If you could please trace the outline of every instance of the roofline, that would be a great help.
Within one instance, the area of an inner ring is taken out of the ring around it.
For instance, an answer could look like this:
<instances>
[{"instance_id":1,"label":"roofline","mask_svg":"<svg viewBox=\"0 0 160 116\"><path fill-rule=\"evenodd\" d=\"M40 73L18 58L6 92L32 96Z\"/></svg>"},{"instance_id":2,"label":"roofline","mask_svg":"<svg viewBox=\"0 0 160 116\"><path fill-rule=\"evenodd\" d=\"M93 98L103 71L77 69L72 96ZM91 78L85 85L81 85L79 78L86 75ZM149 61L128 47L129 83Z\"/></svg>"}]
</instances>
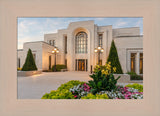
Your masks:
<instances>
[{"instance_id":1,"label":"roofline","mask_svg":"<svg viewBox=\"0 0 160 116\"><path fill-rule=\"evenodd\" d=\"M51 45L44 41L34 41L32 42L26 42L23 44L28 43L39 43L39 42L47 44L53 47L55 47Z\"/></svg>"},{"instance_id":2,"label":"roofline","mask_svg":"<svg viewBox=\"0 0 160 116\"><path fill-rule=\"evenodd\" d=\"M127 27L123 28L113 28L113 30L117 29L121 29L130 28L141 28L139 27Z\"/></svg>"},{"instance_id":3,"label":"roofline","mask_svg":"<svg viewBox=\"0 0 160 116\"><path fill-rule=\"evenodd\" d=\"M117 38L128 37L143 37L143 35L132 35L130 36L116 36L113 38Z\"/></svg>"},{"instance_id":4,"label":"roofline","mask_svg":"<svg viewBox=\"0 0 160 116\"><path fill-rule=\"evenodd\" d=\"M17 49L17 51L23 51L23 49Z\"/></svg>"}]
</instances>

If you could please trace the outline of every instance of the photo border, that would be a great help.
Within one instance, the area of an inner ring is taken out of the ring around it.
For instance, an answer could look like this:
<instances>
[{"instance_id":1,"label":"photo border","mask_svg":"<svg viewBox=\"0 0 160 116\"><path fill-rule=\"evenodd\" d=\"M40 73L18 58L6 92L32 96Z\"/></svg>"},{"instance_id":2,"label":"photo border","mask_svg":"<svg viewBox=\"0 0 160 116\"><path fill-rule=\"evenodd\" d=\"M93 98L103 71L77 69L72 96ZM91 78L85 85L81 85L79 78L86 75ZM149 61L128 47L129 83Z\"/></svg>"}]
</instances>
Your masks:
<instances>
[{"instance_id":1,"label":"photo border","mask_svg":"<svg viewBox=\"0 0 160 116\"><path fill-rule=\"evenodd\" d=\"M79 116L83 115L84 116L90 115L95 116L103 116L110 115L114 116L119 115L128 116L156 116L160 115L160 90L159 92L160 84L157 82L160 82L159 73L160 65L160 38L160 22L159 24L160 18L160 2L157 0L136 0L132 1L122 0L84 0L86 1L78 0L23 0L1 0L0 3L0 93L0 115L5 116L42 116L46 115L51 116L53 115L58 116L75 116L75 115ZM120 99L116 100L109 99L105 100L71 100L67 99L63 100L53 100L31 99L17 99L17 35L17 17L143 17L143 42L144 64L144 78L143 82L144 88L144 99L130 100L126 99L124 100Z\"/></svg>"}]
</instances>

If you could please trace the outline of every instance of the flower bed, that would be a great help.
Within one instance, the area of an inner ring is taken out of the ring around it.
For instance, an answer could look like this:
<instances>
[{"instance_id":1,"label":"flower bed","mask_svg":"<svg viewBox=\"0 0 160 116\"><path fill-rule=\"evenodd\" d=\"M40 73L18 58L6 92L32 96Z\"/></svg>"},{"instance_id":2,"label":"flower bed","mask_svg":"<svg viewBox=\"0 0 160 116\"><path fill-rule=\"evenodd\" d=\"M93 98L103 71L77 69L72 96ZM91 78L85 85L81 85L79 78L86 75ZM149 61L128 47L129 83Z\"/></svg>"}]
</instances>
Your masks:
<instances>
[{"instance_id":1,"label":"flower bed","mask_svg":"<svg viewBox=\"0 0 160 116\"><path fill-rule=\"evenodd\" d=\"M46 95L43 95L42 99L143 99L143 85L135 84L131 85L131 84L124 86L126 87L121 86L117 86L117 82L120 77L120 76L115 79L114 75L111 72L111 70L116 71L116 69L114 66L112 70L112 68L110 64L112 63L109 63L104 66L103 65L103 70L101 67L97 66L96 66L94 70L94 74L93 74L89 76L93 79L87 82L89 83L87 83L73 80L61 85L58 89L45 94Z\"/></svg>"}]
</instances>

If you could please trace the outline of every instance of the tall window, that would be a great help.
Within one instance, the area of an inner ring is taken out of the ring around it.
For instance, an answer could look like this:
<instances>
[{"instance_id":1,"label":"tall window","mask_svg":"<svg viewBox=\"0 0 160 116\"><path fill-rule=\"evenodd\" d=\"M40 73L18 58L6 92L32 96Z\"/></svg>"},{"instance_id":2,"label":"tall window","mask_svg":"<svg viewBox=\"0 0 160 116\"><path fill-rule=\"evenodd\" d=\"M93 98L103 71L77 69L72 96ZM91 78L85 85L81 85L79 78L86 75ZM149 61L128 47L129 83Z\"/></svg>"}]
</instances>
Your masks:
<instances>
[{"instance_id":1,"label":"tall window","mask_svg":"<svg viewBox=\"0 0 160 116\"><path fill-rule=\"evenodd\" d=\"M86 41L88 41L87 38L87 34L84 32L80 32L76 35L75 46L75 53L87 53L88 52L87 49L88 42Z\"/></svg>"},{"instance_id":2,"label":"tall window","mask_svg":"<svg viewBox=\"0 0 160 116\"><path fill-rule=\"evenodd\" d=\"M51 40L49 40L49 44L51 45Z\"/></svg>"},{"instance_id":3,"label":"tall window","mask_svg":"<svg viewBox=\"0 0 160 116\"><path fill-rule=\"evenodd\" d=\"M33 57L36 63L36 55L37 54L33 53Z\"/></svg>"},{"instance_id":4,"label":"tall window","mask_svg":"<svg viewBox=\"0 0 160 116\"><path fill-rule=\"evenodd\" d=\"M18 66L20 69L20 58L18 58Z\"/></svg>"},{"instance_id":5,"label":"tall window","mask_svg":"<svg viewBox=\"0 0 160 116\"><path fill-rule=\"evenodd\" d=\"M65 59L65 64L67 68L67 59Z\"/></svg>"},{"instance_id":6,"label":"tall window","mask_svg":"<svg viewBox=\"0 0 160 116\"><path fill-rule=\"evenodd\" d=\"M51 68L51 56L49 56L49 71Z\"/></svg>"},{"instance_id":7,"label":"tall window","mask_svg":"<svg viewBox=\"0 0 160 116\"><path fill-rule=\"evenodd\" d=\"M67 36L65 36L65 52L67 55Z\"/></svg>"},{"instance_id":8,"label":"tall window","mask_svg":"<svg viewBox=\"0 0 160 116\"><path fill-rule=\"evenodd\" d=\"M102 65L102 59L100 59L100 65Z\"/></svg>"},{"instance_id":9,"label":"tall window","mask_svg":"<svg viewBox=\"0 0 160 116\"><path fill-rule=\"evenodd\" d=\"M135 67L136 57L136 53L131 53L131 71L134 72L135 72Z\"/></svg>"},{"instance_id":10,"label":"tall window","mask_svg":"<svg viewBox=\"0 0 160 116\"><path fill-rule=\"evenodd\" d=\"M140 66L139 70L140 68L140 74L143 74L143 53L140 53L140 59L139 59L140 61L139 64L140 62L139 66Z\"/></svg>"},{"instance_id":11,"label":"tall window","mask_svg":"<svg viewBox=\"0 0 160 116\"><path fill-rule=\"evenodd\" d=\"M52 46L55 46L55 40L52 40Z\"/></svg>"},{"instance_id":12,"label":"tall window","mask_svg":"<svg viewBox=\"0 0 160 116\"><path fill-rule=\"evenodd\" d=\"M98 38L99 42L99 46L102 47L102 41L103 35L101 34L100 33Z\"/></svg>"}]
</instances>

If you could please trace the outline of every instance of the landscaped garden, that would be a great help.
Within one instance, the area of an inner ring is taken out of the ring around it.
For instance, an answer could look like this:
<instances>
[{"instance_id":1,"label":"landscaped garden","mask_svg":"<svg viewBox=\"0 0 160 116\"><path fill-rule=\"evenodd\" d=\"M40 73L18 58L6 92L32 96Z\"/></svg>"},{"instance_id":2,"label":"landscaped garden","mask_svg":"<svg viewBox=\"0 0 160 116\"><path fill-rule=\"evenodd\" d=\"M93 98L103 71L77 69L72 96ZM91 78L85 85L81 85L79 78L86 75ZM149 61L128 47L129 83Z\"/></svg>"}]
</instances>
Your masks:
<instances>
[{"instance_id":1,"label":"landscaped garden","mask_svg":"<svg viewBox=\"0 0 160 116\"><path fill-rule=\"evenodd\" d=\"M137 84L133 84L131 85L129 84L125 86L121 86L117 85L117 82L120 77L119 77L115 79L114 75L112 74L116 73L116 67L112 67L111 64L111 62L106 63L106 65L102 66L96 65L95 70L94 68L94 73L91 75L89 76L93 79L87 82L81 82L77 80L73 80L61 85L57 90L53 90L49 93L47 93L44 95L43 95L42 99L143 99L143 85Z\"/></svg>"},{"instance_id":2,"label":"landscaped garden","mask_svg":"<svg viewBox=\"0 0 160 116\"><path fill-rule=\"evenodd\" d=\"M123 74L123 71L120 64L118 56L116 47L114 43L114 41L112 41L111 47L108 59L106 64L102 66L98 65L96 65L94 69L94 73L89 76L93 79L87 82L82 82L75 80L73 80L61 85L57 90L54 90L49 93L47 93L44 95L43 95L42 99L143 99L143 85L137 84L129 84L125 86L121 86L117 85L117 82L119 78L122 78L120 76L117 78L114 77L114 74ZM132 73L132 75L134 79L138 77L137 76L136 74L133 75Z\"/></svg>"}]
</instances>

